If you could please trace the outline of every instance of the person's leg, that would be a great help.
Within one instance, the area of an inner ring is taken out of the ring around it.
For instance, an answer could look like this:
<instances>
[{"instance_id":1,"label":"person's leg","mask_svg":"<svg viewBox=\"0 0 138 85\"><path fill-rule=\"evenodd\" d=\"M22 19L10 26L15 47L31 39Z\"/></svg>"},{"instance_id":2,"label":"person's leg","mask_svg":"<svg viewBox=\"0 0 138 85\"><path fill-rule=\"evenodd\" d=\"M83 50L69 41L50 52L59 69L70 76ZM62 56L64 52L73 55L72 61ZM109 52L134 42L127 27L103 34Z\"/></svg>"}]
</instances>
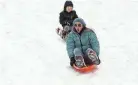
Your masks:
<instances>
[{"instance_id":1,"label":"person's leg","mask_svg":"<svg viewBox=\"0 0 138 85\"><path fill-rule=\"evenodd\" d=\"M96 55L96 51L95 53L91 48L89 48L86 50L86 54L91 61L92 65L93 64L99 65L100 64L100 60L98 56Z\"/></svg>"},{"instance_id":2,"label":"person's leg","mask_svg":"<svg viewBox=\"0 0 138 85\"><path fill-rule=\"evenodd\" d=\"M72 28L71 26L64 26L62 31L61 34L61 38L65 40L66 42L66 38L67 36L70 32Z\"/></svg>"},{"instance_id":3,"label":"person's leg","mask_svg":"<svg viewBox=\"0 0 138 85\"><path fill-rule=\"evenodd\" d=\"M67 34L70 32L72 27L70 26L64 26L63 29L57 28L56 31L59 36L63 39L65 39Z\"/></svg>"},{"instance_id":4,"label":"person's leg","mask_svg":"<svg viewBox=\"0 0 138 85\"><path fill-rule=\"evenodd\" d=\"M91 60L91 58L90 60L86 54L83 58L84 58L84 61L87 66L94 64L93 63Z\"/></svg>"},{"instance_id":5,"label":"person's leg","mask_svg":"<svg viewBox=\"0 0 138 85\"><path fill-rule=\"evenodd\" d=\"M59 32L58 32L62 39L66 39L66 36L69 30L70 30L69 26L64 26L62 31L61 29Z\"/></svg>"},{"instance_id":6,"label":"person's leg","mask_svg":"<svg viewBox=\"0 0 138 85\"><path fill-rule=\"evenodd\" d=\"M63 30L67 33L69 33L71 31L72 27L73 26L64 26Z\"/></svg>"},{"instance_id":7,"label":"person's leg","mask_svg":"<svg viewBox=\"0 0 138 85\"><path fill-rule=\"evenodd\" d=\"M74 53L75 57L74 57L76 61L75 63L77 65L75 66L82 67L86 66L83 58L83 54L81 50L79 48L75 48L74 51Z\"/></svg>"},{"instance_id":8,"label":"person's leg","mask_svg":"<svg viewBox=\"0 0 138 85\"><path fill-rule=\"evenodd\" d=\"M64 39L63 33L63 29L59 28L57 28L56 31L59 36L63 39Z\"/></svg>"},{"instance_id":9,"label":"person's leg","mask_svg":"<svg viewBox=\"0 0 138 85\"><path fill-rule=\"evenodd\" d=\"M83 54L81 50L82 49L76 48L74 50L74 55L77 56L83 56Z\"/></svg>"}]
</instances>

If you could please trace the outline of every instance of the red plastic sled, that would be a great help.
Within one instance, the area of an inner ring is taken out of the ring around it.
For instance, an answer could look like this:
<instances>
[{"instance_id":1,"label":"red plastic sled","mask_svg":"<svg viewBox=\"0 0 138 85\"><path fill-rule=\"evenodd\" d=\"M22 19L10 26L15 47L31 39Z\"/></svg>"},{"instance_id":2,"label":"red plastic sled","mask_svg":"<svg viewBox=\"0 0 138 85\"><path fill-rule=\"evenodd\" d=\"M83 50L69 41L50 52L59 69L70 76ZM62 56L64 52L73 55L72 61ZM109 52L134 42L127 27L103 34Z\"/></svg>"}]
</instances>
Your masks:
<instances>
[{"instance_id":1,"label":"red plastic sled","mask_svg":"<svg viewBox=\"0 0 138 85\"><path fill-rule=\"evenodd\" d=\"M95 70L97 67L96 65L92 65L85 67L81 68L77 67L74 63L73 68L77 71L83 73L91 72Z\"/></svg>"}]
</instances>

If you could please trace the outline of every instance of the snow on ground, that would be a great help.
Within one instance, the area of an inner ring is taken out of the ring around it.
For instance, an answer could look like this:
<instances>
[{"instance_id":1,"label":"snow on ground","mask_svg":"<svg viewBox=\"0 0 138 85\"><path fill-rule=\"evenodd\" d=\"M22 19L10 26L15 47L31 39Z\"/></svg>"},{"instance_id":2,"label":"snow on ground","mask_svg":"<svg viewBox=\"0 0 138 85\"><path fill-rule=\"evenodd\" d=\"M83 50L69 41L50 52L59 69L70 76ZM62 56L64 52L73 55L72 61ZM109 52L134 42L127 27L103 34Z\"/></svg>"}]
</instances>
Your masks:
<instances>
[{"instance_id":1,"label":"snow on ground","mask_svg":"<svg viewBox=\"0 0 138 85\"><path fill-rule=\"evenodd\" d=\"M138 47L138 23L138 1L136 0L73 0L74 4L74 8L79 16L83 18L86 22L88 27L93 28L97 34L100 44L101 49L100 52L100 57L102 62L99 66L97 71L93 73L84 74L80 74L72 70L69 65L69 59L67 55L65 42L62 41L59 36L55 33L55 29L60 25L58 20L59 18L59 12L62 10L65 0L11 0L0 0L0 85L48 85L46 84L55 85L138 85L138 51L137 53Z\"/></svg>"}]
</instances>

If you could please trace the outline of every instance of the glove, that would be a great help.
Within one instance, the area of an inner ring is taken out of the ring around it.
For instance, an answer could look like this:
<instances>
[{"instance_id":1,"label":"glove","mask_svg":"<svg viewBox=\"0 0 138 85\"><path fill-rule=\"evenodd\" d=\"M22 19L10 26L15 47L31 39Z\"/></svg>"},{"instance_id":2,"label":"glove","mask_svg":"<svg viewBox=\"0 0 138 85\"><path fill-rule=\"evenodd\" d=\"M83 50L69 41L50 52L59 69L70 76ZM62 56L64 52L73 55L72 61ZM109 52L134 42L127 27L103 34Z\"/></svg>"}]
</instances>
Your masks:
<instances>
[{"instance_id":1,"label":"glove","mask_svg":"<svg viewBox=\"0 0 138 85\"><path fill-rule=\"evenodd\" d=\"M70 65L73 66L73 65L75 62L75 61L74 57L71 57L70 60Z\"/></svg>"}]
</instances>

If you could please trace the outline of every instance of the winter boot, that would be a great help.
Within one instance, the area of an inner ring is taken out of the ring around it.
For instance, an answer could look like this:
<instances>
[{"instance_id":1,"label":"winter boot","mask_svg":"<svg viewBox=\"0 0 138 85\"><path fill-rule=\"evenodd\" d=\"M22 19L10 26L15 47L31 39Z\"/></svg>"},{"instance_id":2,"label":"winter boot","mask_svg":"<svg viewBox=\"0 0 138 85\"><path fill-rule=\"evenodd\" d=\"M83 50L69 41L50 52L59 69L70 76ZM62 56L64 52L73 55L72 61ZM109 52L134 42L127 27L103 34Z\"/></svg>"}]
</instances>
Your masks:
<instances>
[{"instance_id":1,"label":"winter boot","mask_svg":"<svg viewBox=\"0 0 138 85\"><path fill-rule=\"evenodd\" d=\"M86 65L82 56L75 56L75 62L76 60L75 65L80 68L87 66Z\"/></svg>"},{"instance_id":2,"label":"winter boot","mask_svg":"<svg viewBox=\"0 0 138 85\"><path fill-rule=\"evenodd\" d=\"M88 53L88 58L94 63L92 64L99 65L101 61L100 60L99 58L94 51L90 50Z\"/></svg>"},{"instance_id":3,"label":"winter boot","mask_svg":"<svg viewBox=\"0 0 138 85\"><path fill-rule=\"evenodd\" d=\"M58 29L57 27L56 32L62 39L64 39L66 34L65 31L59 28Z\"/></svg>"}]
</instances>

